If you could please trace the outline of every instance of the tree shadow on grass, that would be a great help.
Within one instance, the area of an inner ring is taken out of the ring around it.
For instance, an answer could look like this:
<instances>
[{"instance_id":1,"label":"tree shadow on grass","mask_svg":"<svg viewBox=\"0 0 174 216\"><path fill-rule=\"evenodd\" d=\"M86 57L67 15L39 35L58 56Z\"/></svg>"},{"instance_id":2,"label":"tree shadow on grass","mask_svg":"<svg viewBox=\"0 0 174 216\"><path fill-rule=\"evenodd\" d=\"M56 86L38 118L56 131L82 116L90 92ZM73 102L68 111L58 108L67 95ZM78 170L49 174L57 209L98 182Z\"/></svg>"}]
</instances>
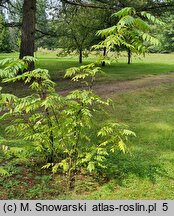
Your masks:
<instances>
[{"instance_id":1,"label":"tree shadow on grass","mask_svg":"<svg viewBox=\"0 0 174 216\"><path fill-rule=\"evenodd\" d=\"M153 183L155 183L158 176L169 178L172 179L174 178L170 177L164 167L164 165L159 163L158 158L159 154L154 155L154 151L153 153L151 152L137 151L132 154L125 154L119 153L113 154L107 159L106 164L107 168L104 170L98 170L99 176L98 175L98 179L102 184L102 180L106 182L110 180L115 180L120 186L123 185L123 181L130 175L133 175L140 178L144 179L148 179Z\"/></svg>"}]
</instances>

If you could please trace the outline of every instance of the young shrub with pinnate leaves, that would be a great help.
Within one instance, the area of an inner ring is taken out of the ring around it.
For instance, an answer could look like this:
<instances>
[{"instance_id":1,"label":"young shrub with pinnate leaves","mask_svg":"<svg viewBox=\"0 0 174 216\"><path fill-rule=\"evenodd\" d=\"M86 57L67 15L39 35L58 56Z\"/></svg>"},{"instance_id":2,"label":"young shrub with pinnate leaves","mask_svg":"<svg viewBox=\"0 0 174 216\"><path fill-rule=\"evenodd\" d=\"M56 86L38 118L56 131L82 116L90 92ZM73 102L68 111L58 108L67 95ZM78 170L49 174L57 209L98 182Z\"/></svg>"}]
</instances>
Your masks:
<instances>
[{"instance_id":1,"label":"young shrub with pinnate leaves","mask_svg":"<svg viewBox=\"0 0 174 216\"><path fill-rule=\"evenodd\" d=\"M75 176L83 170L90 172L94 172L97 167L106 168L105 161L111 152L118 151L126 152L127 148L126 144L127 140L130 135L135 135L132 131L128 130L127 126L113 122L102 123L101 126L96 126L95 113L102 112L105 106L112 104L110 99L105 101L92 92L92 85L95 79L96 73L100 72L100 68L96 67L92 64L75 68L68 69L65 76L70 77L75 81L82 79L89 88L89 90L76 90L71 92L66 96L59 95L55 90L55 83L51 81L48 71L44 69L37 69L25 72L19 75L17 74L18 70L22 71L27 68L27 61L35 59L26 57L22 60L5 60L0 62L5 67L0 72L1 77L3 78L2 82L7 83L21 81L25 83L32 90L30 95L23 97L18 97L12 94L7 94L1 93L0 104L1 110L5 112L1 117L1 121L7 118L11 118L11 123L6 129L7 133L12 133L19 137L32 143L32 151L37 154L32 154L45 159L45 165L41 168L52 168L53 173L57 172L66 174L67 178L67 185L68 189L73 189L75 181Z\"/></svg>"}]
</instances>

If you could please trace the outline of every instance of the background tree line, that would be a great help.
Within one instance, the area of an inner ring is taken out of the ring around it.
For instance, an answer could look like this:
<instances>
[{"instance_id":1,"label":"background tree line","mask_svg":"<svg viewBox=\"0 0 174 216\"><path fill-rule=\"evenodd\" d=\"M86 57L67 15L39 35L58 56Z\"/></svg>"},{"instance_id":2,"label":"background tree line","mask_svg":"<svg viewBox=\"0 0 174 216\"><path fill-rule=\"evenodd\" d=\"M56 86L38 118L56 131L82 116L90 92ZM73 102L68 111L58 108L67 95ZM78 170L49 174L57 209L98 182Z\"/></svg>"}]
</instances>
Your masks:
<instances>
[{"instance_id":1,"label":"background tree line","mask_svg":"<svg viewBox=\"0 0 174 216\"><path fill-rule=\"evenodd\" d=\"M39 47L51 49L62 48L67 53L75 50L79 55L79 62L82 62L82 57L85 53L92 46L100 41L102 37L96 36L96 31L110 27L115 23L116 19L110 16L124 7L133 7L139 12L144 11L149 12L167 23L167 24L162 31L157 26L153 25L151 27L157 38L161 39L161 44L157 48L151 47L150 52L171 52L174 50L173 39L174 32L173 25L173 16L174 2L166 0L161 1L155 0L138 0L134 1L126 0L113 0L109 1L97 0L93 0L85 1L81 0L77 1L71 0L31 0L29 1L25 0L21 1L17 0L0 0L0 52L5 52L20 51L20 58L21 58L27 55L34 56L34 52Z\"/></svg>"}]
</instances>

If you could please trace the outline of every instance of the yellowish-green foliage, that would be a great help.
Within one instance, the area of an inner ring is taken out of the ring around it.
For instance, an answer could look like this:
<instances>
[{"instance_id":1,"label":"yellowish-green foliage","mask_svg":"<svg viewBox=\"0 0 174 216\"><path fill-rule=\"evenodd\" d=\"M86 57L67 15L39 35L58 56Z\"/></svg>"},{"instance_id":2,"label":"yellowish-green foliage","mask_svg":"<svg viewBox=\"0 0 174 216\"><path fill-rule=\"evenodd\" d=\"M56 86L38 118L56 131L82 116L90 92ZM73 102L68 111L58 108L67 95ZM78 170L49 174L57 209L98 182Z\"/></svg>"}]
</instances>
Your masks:
<instances>
[{"instance_id":1,"label":"yellowish-green foliage","mask_svg":"<svg viewBox=\"0 0 174 216\"><path fill-rule=\"evenodd\" d=\"M104 123L99 127L95 127L95 113L102 113L102 107L110 105L110 100L105 101L92 92L91 88L96 74L100 69L92 64L78 68L68 69L66 76L72 76L72 80L77 80L91 77L90 90L76 90L64 97L58 94L55 90L55 83L51 81L47 70L43 69L36 69L32 71L27 71L18 76L18 71L24 71L27 67L28 61L36 61L31 57L26 57L22 60L7 59L0 62L4 69L1 70L0 74L3 83L8 83L21 81L30 87L33 93L24 97L19 97L12 94L1 93L0 102L1 111L4 112L0 120L11 119L11 123L7 127L5 132L15 134L16 136L32 143L33 147L30 152L37 157L44 158L46 164L43 168L52 167L53 173L60 171L67 174L68 178L68 189L74 188L74 180L76 173L81 171L82 168L90 172L95 171L97 167L106 168L105 161L110 152L114 152L119 150L125 153L128 150L126 144L130 135L136 136L132 131L128 130L126 125L122 125L115 122L108 122Z\"/></svg>"},{"instance_id":2,"label":"yellowish-green foliage","mask_svg":"<svg viewBox=\"0 0 174 216\"><path fill-rule=\"evenodd\" d=\"M159 45L159 42L157 38L155 38L151 32L151 28L150 24L160 25L164 25L165 24L149 13L145 12L141 12L139 15L134 8L130 7L126 7L113 14L112 16L120 20L113 26L99 31L96 34L104 38L104 40L94 47L97 48L101 48L105 47L112 50L113 49L119 47L130 50L135 53L140 54L145 54L146 51L147 53L147 47L150 45Z\"/></svg>"}]
</instances>

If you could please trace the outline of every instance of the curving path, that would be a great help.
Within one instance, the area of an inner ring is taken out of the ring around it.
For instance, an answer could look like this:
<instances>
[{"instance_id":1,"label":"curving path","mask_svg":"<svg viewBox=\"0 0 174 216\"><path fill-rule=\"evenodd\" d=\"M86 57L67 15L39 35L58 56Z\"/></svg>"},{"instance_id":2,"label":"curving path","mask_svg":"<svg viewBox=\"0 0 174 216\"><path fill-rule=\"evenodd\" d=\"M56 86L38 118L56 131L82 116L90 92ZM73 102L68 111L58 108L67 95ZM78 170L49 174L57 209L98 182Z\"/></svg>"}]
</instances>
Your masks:
<instances>
[{"instance_id":1,"label":"curving path","mask_svg":"<svg viewBox=\"0 0 174 216\"><path fill-rule=\"evenodd\" d=\"M101 95L114 94L118 92L122 92L130 90L134 90L143 88L148 87L152 87L162 85L160 84L174 83L174 72L171 73L159 75L150 76L133 80L123 81L116 81L106 82L108 83L97 84L93 87L94 91ZM70 91L74 89L70 89L68 90L60 91L59 93L63 95L69 94L67 93Z\"/></svg>"}]
</instances>

